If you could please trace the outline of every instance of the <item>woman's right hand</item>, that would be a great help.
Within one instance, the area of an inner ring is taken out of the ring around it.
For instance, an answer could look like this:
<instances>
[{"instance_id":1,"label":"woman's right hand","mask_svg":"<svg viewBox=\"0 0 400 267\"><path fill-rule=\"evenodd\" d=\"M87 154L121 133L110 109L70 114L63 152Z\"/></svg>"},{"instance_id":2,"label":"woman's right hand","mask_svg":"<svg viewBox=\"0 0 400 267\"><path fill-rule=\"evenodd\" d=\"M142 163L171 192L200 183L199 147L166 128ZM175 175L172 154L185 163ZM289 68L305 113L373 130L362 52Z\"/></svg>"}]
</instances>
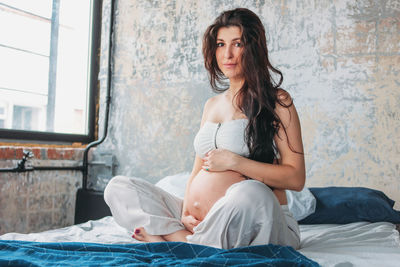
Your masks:
<instances>
[{"instance_id":1,"label":"woman's right hand","mask_svg":"<svg viewBox=\"0 0 400 267\"><path fill-rule=\"evenodd\" d=\"M199 224L201 222L194 217L195 216L189 215L182 215L181 220L182 224L183 223L187 230L191 232L192 233L194 233L193 228Z\"/></svg>"}]
</instances>

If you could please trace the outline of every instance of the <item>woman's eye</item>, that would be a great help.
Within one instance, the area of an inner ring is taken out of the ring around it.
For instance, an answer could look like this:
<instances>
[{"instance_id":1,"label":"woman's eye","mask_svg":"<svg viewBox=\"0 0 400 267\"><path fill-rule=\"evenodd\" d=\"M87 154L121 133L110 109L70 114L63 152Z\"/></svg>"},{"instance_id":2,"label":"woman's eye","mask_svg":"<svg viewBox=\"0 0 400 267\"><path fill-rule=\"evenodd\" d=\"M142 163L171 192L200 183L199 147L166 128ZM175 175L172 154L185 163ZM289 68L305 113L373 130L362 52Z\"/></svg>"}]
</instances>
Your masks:
<instances>
[{"instance_id":1,"label":"woman's eye","mask_svg":"<svg viewBox=\"0 0 400 267\"><path fill-rule=\"evenodd\" d=\"M217 47L221 47L225 44L222 43L217 43Z\"/></svg>"},{"instance_id":2,"label":"woman's eye","mask_svg":"<svg viewBox=\"0 0 400 267\"><path fill-rule=\"evenodd\" d=\"M235 43L235 46L238 47L242 47L242 44L240 43Z\"/></svg>"}]
</instances>

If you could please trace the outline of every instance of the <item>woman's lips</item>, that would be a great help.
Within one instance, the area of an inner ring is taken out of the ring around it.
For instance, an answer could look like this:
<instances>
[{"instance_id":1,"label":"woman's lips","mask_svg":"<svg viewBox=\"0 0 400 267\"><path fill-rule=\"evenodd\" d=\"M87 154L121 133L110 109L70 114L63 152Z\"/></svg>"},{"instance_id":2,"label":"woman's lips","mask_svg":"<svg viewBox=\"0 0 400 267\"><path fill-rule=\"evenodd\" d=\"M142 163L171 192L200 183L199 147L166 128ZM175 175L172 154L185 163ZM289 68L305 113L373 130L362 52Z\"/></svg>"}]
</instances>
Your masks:
<instances>
[{"instance_id":1,"label":"woman's lips","mask_svg":"<svg viewBox=\"0 0 400 267\"><path fill-rule=\"evenodd\" d=\"M225 68L229 68L227 69L231 68L235 68L236 66L236 64L223 64Z\"/></svg>"}]
</instances>

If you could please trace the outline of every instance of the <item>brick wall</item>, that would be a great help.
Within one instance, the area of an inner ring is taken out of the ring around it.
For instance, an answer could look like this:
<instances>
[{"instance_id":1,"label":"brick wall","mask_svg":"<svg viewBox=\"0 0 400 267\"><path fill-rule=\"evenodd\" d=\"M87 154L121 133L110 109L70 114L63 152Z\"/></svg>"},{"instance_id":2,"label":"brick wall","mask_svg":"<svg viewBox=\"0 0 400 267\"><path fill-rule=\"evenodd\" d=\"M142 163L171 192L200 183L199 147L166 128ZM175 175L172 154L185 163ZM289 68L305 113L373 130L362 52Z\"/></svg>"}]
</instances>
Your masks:
<instances>
[{"instance_id":1,"label":"brick wall","mask_svg":"<svg viewBox=\"0 0 400 267\"><path fill-rule=\"evenodd\" d=\"M35 171L19 173L5 172L0 172L0 234L11 232L28 233L63 227L72 225L74 221L75 205L75 201L77 189L81 187L82 173L79 171ZM84 148L71 148L31 147L27 148L21 147L16 147L0 146L0 168L14 168L23 156L23 150L29 150L35 155L27 164L35 167L42 166L77 166L82 164L83 152Z\"/></svg>"}]
</instances>

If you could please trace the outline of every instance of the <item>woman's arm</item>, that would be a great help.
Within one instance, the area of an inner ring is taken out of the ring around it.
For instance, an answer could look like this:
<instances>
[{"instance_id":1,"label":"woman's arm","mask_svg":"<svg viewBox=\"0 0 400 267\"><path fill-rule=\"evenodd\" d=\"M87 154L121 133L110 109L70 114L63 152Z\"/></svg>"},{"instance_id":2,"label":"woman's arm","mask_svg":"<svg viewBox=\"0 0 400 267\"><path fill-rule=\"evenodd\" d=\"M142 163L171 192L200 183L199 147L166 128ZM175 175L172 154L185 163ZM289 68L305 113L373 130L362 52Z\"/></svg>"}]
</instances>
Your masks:
<instances>
[{"instance_id":1,"label":"woman's arm","mask_svg":"<svg viewBox=\"0 0 400 267\"><path fill-rule=\"evenodd\" d=\"M279 164L272 164L264 163L249 159L224 149L217 149L212 151L207 154L204 160L203 169L208 169L211 171L216 171L233 170L253 179L258 180L276 189L287 189L301 191L304 186L305 180L305 167L301 134L301 128L297 112L294 104L287 108L278 104L275 110L282 123L277 135L273 138L280 155ZM280 90L280 99L284 104L288 105L292 103L290 96L287 92Z\"/></svg>"},{"instance_id":2,"label":"woman's arm","mask_svg":"<svg viewBox=\"0 0 400 267\"><path fill-rule=\"evenodd\" d=\"M278 104L275 110L282 123L277 135L274 138L274 140L280 155L279 165L275 164L262 163L242 157L236 156L231 169L247 176L260 181L274 188L281 189L287 189L301 191L304 186L305 180L305 166L301 133L301 128L299 118L294 104L287 108ZM287 92L281 90L279 96L282 102L287 105L293 102Z\"/></svg>"},{"instance_id":3,"label":"woman's arm","mask_svg":"<svg viewBox=\"0 0 400 267\"><path fill-rule=\"evenodd\" d=\"M202 168L202 166L203 160L199 157L196 154L194 163L191 174L186 185L182 211L182 216L181 220L182 222L189 231L193 232L193 227L197 225L199 222L193 216L192 217L188 211L186 204L187 204L187 198L189 194L189 189L193 179L198 173ZM209 109L210 104L211 100L208 100L205 104L204 106L202 118L200 127L202 127L207 118L207 112Z\"/></svg>"},{"instance_id":4,"label":"woman's arm","mask_svg":"<svg viewBox=\"0 0 400 267\"><path fill-rule=\"evenodd\" d=\"M190 176L186 185L185 193L184 197L182 213L182 217L184 215L189 215L186 205L187 201L188 193L191 183L194 178L198 173L201 169L202 163L202 159L200 158L196 155L195 158L194 165Z\"/></svg>"}]
</instances>

